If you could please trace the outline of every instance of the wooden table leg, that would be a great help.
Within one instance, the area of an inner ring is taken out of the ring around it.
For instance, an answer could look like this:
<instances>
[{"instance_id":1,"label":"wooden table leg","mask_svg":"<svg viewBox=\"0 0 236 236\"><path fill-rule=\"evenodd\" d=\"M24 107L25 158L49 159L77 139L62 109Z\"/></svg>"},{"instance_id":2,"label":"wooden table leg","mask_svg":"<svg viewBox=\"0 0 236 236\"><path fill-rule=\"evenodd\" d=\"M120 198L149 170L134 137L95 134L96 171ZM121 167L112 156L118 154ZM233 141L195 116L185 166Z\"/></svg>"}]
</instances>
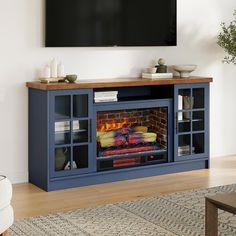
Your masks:
<instances>
[{"instance_id":1,"label":"wooden table leg","mask_svg":"<svg viewBox=\"0 0 236 236\"><path fill-rule=\"evenodd\" d=\"M205 235L208 236L217 236L218 234L218 208L212 203L208 200L206 198L205 205Z\"/></svg>"}]
</instances>

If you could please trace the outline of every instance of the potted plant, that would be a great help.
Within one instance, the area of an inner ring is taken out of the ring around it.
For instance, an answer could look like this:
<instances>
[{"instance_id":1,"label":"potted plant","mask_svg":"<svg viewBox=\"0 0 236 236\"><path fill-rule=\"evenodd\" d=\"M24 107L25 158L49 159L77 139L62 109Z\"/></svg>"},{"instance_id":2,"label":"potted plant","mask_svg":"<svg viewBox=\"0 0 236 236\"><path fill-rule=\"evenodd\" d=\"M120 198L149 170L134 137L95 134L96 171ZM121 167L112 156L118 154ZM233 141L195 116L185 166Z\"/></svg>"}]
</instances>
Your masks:
<instances>
[{"instance_id":1,"label":"potted plant","mask_svg":"<svg viewBox=\"0 0 236 236\"><path fill-rule=\"evenodd\" d=\"M226 63L230 64L231 63L236 64L236 11L235 9L233 16L234 16L234 20L232 21L227 25L223 21L221 24L221 30L222 30L218 36L217 44L225 50L225 51L228 55L224 57L223 62Z\"/></svg>"}]
</instances>

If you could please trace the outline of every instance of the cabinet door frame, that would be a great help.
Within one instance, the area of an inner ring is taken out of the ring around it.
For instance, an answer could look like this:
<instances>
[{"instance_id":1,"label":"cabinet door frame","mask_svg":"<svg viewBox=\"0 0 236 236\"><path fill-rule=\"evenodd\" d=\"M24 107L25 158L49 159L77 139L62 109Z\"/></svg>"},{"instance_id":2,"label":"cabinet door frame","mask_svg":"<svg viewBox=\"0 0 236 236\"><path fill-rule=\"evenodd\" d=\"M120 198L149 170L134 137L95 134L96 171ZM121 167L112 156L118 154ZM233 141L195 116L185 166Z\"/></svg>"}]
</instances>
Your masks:
<instances>
[{"instance_id":1,"label":"cabinet door frame","mask_svg":"<svg viewBox=\"0 0 236 236\"><path fill-rule=\"evenodd\" d=\"M84 174L94 172L96 168L95 163L96 165L96 160L93 160L93 145L94 139L92 135L93 131L92 129L93 127L92 123L93 113L93 93L92 89L81 89L77 90L55 90L49 92L49 122L48 120L49 128L49 169L49 174L50 178L61 177L76 175ZM55 171L55 149L57 145L55 145L55 135L54 137L55 131L55 100L56 96L70 96L70 118L65 120L69 120L71 125L74 120L88 120L88 142L84 143L73 143L72 136L72 131L70 128L70 143L63 145L58 145L58 147L62 147L66 146L66 147L70 148L70 161L74 160L73 159L73 153L72 151L74 147L88 145L88 167L79 169L72 169L63 171ZM88 117L82 118L77 118L73 117L73 95L88 95Z\"/></svg>"},{"instance_id":2,"label":"cabinet door frame","mask_svg":"<svg viewBox=\"0 0 236 236\"><path fill-rule=\"evenodd\" d=\"M204 158L209 158L210 143L209 140L209 84L207 83L203 83L199 84L193 84L175 85L174 88L174 161L185 161ZM191 120L192 118L192 112L195 111L200 110L204 110L204 131L192 131L192 126L191 124L190 131L182 134L190 134L190 155L182 156L178 156L178 149L179 137L178 128L177 124L178 120L178 100L179 90L182 89L190 89L192 95L192 93L193 89L197 88L203 88L204 90L204 108L202 109L196 109L192 108L190 109L191 113ZM192 154L192 148L193 144L192 137L194 133L204 133L204 152L202 153L196 154Z\"/></svg>"}]
</instances>

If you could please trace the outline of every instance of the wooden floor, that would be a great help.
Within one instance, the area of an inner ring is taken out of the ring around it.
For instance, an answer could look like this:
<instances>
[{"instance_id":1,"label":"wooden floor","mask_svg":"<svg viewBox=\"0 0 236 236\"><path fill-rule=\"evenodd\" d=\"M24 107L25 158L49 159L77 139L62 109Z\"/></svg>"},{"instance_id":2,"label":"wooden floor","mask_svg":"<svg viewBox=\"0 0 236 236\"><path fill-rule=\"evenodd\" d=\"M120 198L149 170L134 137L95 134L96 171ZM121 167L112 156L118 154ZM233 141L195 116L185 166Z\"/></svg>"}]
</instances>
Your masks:
<instances>
[{"instance_id":1,"label":"wooden floor","mask_svg":"<svg viewBox=\"0 0 236 236\"><path fill-rule=\"evenodd\" d=\"M103 184L50 192L48 193L30 184L18 184L13 186L13 200L12 202L15 214L15 218L19 219L32 216L43 215L50 213L72 210L81 208L92 207L109 203L113 203L146 197L171 193L179 191L183 191L200 188L210 187L229 184L236 183L236 156L229 157L222 157L213 159L210 170L201 170L182 173L172 174L125 181L115 182L107 184Z\"/></svg>"}]
</instances>

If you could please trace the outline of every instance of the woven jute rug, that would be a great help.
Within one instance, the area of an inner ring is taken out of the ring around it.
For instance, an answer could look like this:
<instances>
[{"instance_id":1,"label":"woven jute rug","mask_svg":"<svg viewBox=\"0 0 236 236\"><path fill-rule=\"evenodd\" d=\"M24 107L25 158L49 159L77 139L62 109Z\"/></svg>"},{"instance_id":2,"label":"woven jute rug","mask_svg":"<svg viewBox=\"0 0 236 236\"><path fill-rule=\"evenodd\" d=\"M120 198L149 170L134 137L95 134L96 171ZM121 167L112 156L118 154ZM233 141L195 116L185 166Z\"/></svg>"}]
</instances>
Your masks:
<instances>
[{"instance_id":1,"label":"woven jute rug","mask_svg":"<svg viewBox=\"0 0 236 236\"><path fill-rule=\"evenodd\" d=\"M176 235L183 236L193 236L204 235L204 230L205 196L220 193L236 191L236 184L205 189L196 190L185 192L180 192L163 196L147 198L115 204L111 204L94 208L89 208L37 217L16 221L9 231L9 236L42 236L59 235L104 236L111 236L115 235L124 236L172 236ZM236 236L236 216L219 210L219 235L232 236Z\"/></svg>"}]
</instances>

